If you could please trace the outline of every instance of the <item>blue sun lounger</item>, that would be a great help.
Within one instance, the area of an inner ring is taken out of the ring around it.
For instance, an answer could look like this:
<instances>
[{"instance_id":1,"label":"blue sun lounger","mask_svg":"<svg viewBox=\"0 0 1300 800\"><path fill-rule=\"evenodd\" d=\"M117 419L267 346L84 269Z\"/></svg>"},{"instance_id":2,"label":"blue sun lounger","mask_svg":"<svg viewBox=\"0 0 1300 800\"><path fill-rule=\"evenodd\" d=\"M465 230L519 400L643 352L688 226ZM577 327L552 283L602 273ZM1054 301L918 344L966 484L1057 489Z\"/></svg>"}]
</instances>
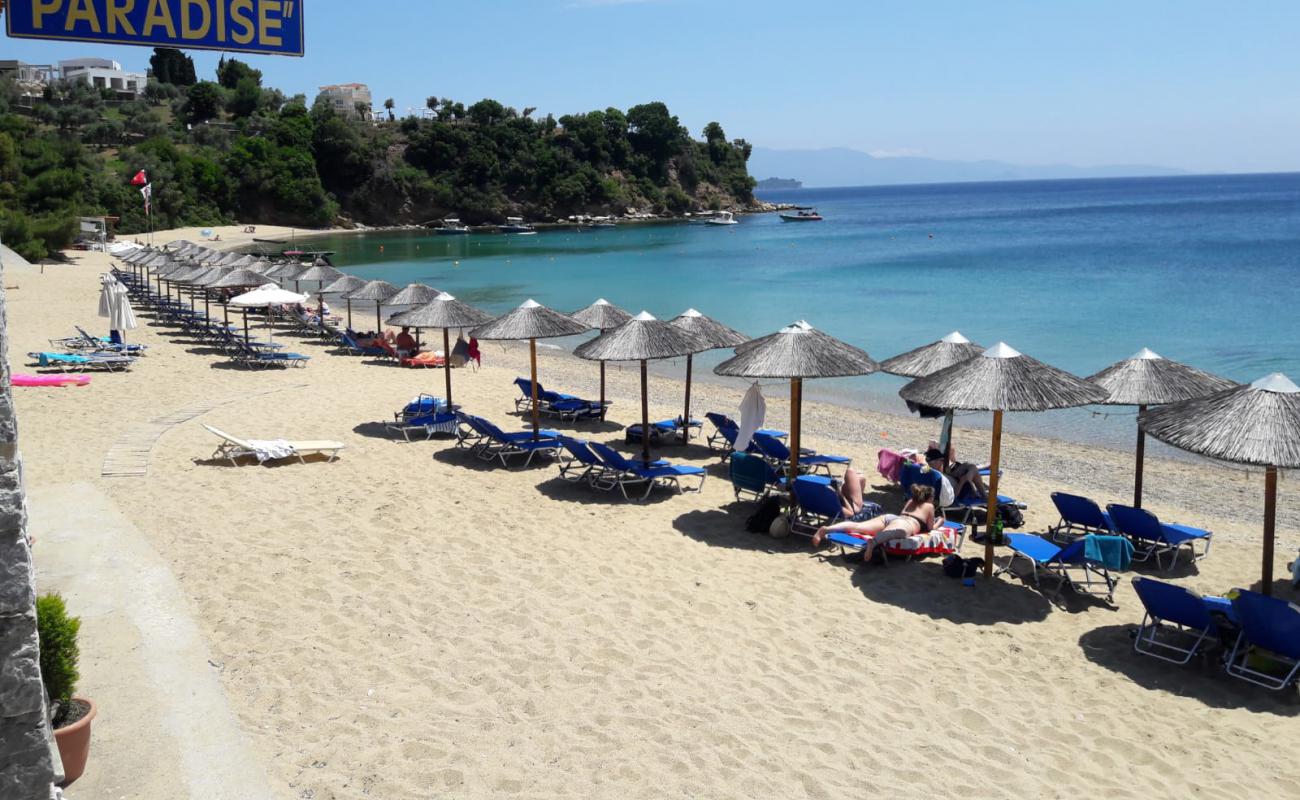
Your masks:
<instances>
[{"instance_id":1,"label":"blue sun lounger","mask_svg":"<svg viewBox=\"0 0 1300 800\"><path fill-rule=\"evenodd\" d=\"M1051 498L1061 517L1056 526L1048 528L1048 536L1059 542L1067 542L1086 534L1095 534L1112 535L1114 531L1110 515L1102 511L1096 502L1088 498L1062 492L1052 492Z\"/></svg>"},{"instance_id":2,"label":"blue sun lounger","mask_svg":"<svg viewBox=\"0 0 1300 800\"><path fill-rule=\"evenodd\" d=\"M1300 678L1300 605L1246 590L1237 590L1237 597L1232 600L1233 613L1241 630L1225 663L1225 669L1230 675L1272 690L1282 690L1297 683ZM1268 661L1277 667L1268 671L1263 668Z\"/></svg>"},{"instance_id":3,"label":"blue sun lounger","mask_svg":"<svg viewBox=\"0 0 1300 800\"><path fill-rule=\"evenodd\" d=\"M351 353L359 355L365 355L381 357L386 357L389 355L388 351L381 347L365 345L361 345L356 337L356 333L351 330L346 330L340 333L340 341L343 347Z\"/></svg>"},{"instance_id":4,"label":"blue sun lounger","mask_svg":"<svg viewBox=\"0 0 1300 800\"><path fill-rule=\"evenodd\" d=\"M1034 534L1008 533L1005 543L1012 551L1012 558L994 574L999 575L1010 571L1018 558L1028 561L1031 567L1031 576L1036 586L1040 586L1039 577L1040 570L1055 576L1059 581L1058 592L1067 586L1077 593L1101 597L1105 596L1108 603L1113 603L1113 592L1118 579L1112 576L1104 564L1086 557L1086 536L1061 547L1043 537Z\"/></svg>"},{"instance_id":5,"label":"blue sun lounger","mask_svg":"<svg viewBox=\"0 0 1300 800\"><path fill-rule=\"evenodd\" d=\"M62 372L95 369L113 372L129 369L136 359L129 356L97 353L85 354L71 354L44 352L32 352L27 355L36 361L38 367L56 369Z\"/></svg>"},{"instance_id":6,"label":"blue sun lounger","mask_svg":"<svg viewBox=\"0 0 1300 800\"><path fill-rule=\"evenodd\" d=\"M602 418L611 401L604 402L587 400L572 395L546 390L538 381L537 386L538 412L556 417L575 421L580 418ZM514 384L520 389L522 397L515 399L516 411L532 411L532 383L530 379L521 377L514 380Z\"/></svg>"},{"instance_id":7,"label":"blue sun lounger","mask_svg":"<svg viewBox=\"0 0 1300 800\"><path fill-rule=\"evenodd\" d=\"M499 460L503 466L509 466L509 458L520 455L527 455L524 466L528 466L538 452L554 457L562 447L557 431L540 431L536 440L531 430L507 433L482 417L456 412L457 419L472 430L476 435L469 449L472 454L485 461Z\"/></svg>"},{"instance_id":8,"label":"blue sun lounger","mask_svg":"<svg viewBox=\"0 0 1300 800\"><path fill-rule=\"evenodd\" d=\"M735 449L736 440L739 432L739 426L732 418L717 412L707 412L704 417L714 425L715 431L706 437L706 443L711 449L720 451L724 458L728 458ZM784 431L773 429L760 429L756 432L784 440L789 435ZM757 453L757 447L751 442L746 452Z\"/></svg>"},{"instance_id":9,"label":"blue sun lounger","mask_svg":"<svg viewBox=\"0 0 1300 800\"><path fill-rule=\"evenodd\" d=\"M606 468L604 464L592 451L587 441L561 435L560 441L564 449L558 462L559 474L561 479L572 482L585 482L595 486L604 475ZM610 488L602 485L598 488Z\"/></svg>"},{"instance_id":10,"label":"blue sun lounger","mask_svg":"<svg viewBox=\"0 0 1300 800\"><path fill-rule=\"evenodd\" d=\"M94 337L79 326L74 326L81 338L85 348L125 355L142 355L148 346L141 344L130 344L114 340L110 338Z\"/></svg>"},{"instance_id":11,"label":"blue sun lounger","mask_svg":"<svg viewBox=\"0 0 1300 800\"><path fill-rule=\"evenodd\" d=\"M385 430L391 433L399 434L409 443L413 434L423 434L426 442L436 433L456 434L458 421L452 409L448 408L444 399L427 394L421 394L395 413L393 422L385 424Z\"/></svg>"},{"instance_id":12,"label":"blue sun lounger","mask_svg":"<svg viewBox=\"0 0 1300 800\"><path fill-rule=\"evenodd\" d=\"M779 476L768 462L760 456L746 453L733 452L731 456L729 466L729 476L737 500L742 499L742 495L749 495L760 501L775 490L784 486L784 479Z\"/></svg>"},{"instance_id":13,"label":"blue sun lounger","mask_svg":"<svg viewBox=\"0 0 1300 800\"><path fill-rule=\"evenodd\" d=\"M1212 532L1189 526L1163 523L1150 511L1112 503L1107 508L1116 532L1127 537L1133 543L1136 560L1144 561L1155 555L1157 567L1161 567L1161 555L1171 553L1173 557L1167 569L1172 569L1185 547L1193 563L1209 554ZM1198 542L1203 545L1198 554L1197 549Z\"/></svg>"},{"instance_id":14,"label":"blue sun lounger","mask_svg":"<svg viewBox=\"0 0 1300 800\"><path fill-rule=\"evenodd\" d=\"M772 462L775 468L788 470L791 452L785 443L773 436L759 432L754 435L753 442L761 454ZM819 454L814 451L800 448L799 464L811 472L823 471L829 476L831 464L846 468L851 465L852 459L844 456Z\"/></svg>"},{"instance_id":15,"label":"blue sun lounger","mask_svg":"<svg viewBox=\"0 0 1300 800\"><path fill-rule=\"evenodd\" d=\"M1145 609L1144 618L1136 633L1134 648L1136 652L1178 664L1187 664L1217 631L1217 626L1201 596L1183 587L1143 577L1133 577L1132 584Z\"/></svg>"},{"instance_id":16,"label":"blue sun lounger","mask_svg":"<svg viewBox=\"0 0 1300 800\"><path fill-rule=\"evenodd\" d=\"M688 491L701 491L707 472L699 467L687 465L674 465L662 460L646 463L636 460L629 460L607 445L592 441L589 446L607 469L603 477L595 482L597 486L618 487L625 499L633 499L628 495L627 487L645 484L645 490L637 499L645 500L655 486L672 486L679 494ZM699 477L699 484L685 489L680 482L682 477Z\"/></svg>"},{"instance_id":17,"label":"blue sun lounger","mask_svg":"<svg viewBox=\"0 0 1300 800\"><path fill-rule=\"evenodd\" d=\"M679 439L684 429L688 427L694 432L702 430L703 422L697 419L690 420L689 425L685 425L680 417L650 423L652 444L667 439L671 442L680 443ZM625 443L632 444L641 442L641 426L639 423L628 426L625 430Z\"/></svg>"}]
</instances>

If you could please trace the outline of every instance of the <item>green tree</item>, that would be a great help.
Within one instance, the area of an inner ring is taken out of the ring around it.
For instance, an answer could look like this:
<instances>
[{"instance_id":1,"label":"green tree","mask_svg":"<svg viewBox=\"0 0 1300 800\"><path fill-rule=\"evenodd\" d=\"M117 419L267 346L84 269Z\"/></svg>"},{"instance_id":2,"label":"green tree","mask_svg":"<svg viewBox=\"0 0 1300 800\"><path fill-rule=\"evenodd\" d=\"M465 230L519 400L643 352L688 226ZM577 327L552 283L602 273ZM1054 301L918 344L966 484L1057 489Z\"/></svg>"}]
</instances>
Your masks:
<instances>
[{"instance_id":1,"label":"green tree","mask_svg":"<svg viewBox=\"0 0 1300 800\"><path fill-rule=\"evenodd\" d=\"M197 80L192 59L179 50L172 48L155 48L150 60L150 67L154 77L158 82L180 86L190 86L195 84Z\"/></svg>"},{"instance_id":2,"label":"green tree","mask_svg":"<svg viewBox=\"0 0 1300 800\"><path fill-rule=\"evenodd\" d=\"M237 59L226 59L223 55L216 69L217 82L226 89L236 89L242 80L251 80L255 86L260 87L262 83L262 72Z\"/></svg>"},{"instance_id":3,"label":"green tree","mask_svg":"<svg viewBox=\"0 0 1300 800\"><path fill-rule=\"evenodd\" d=\"M226 105L227 110L236 118L245 118L250 116L257 110L263 99L263 92L252 78L246 77L240 79Z\"/></svg>"},{"instance_id":4,"label":"green tree","mask_svg":"<svg viewBox=\"0 0 1300 800\"><path fill-rule=\"evenodd\" d=\"M184 109L186 119L193 123L206 121L217 116L222 104L222 96L219 86L214 83L205 81L196 83L187 90Z\"/></svg>"},{"instance_id":5,"label":"green tree","mask_svg":"<svg viewBox=\"0 0 1300 800\"><path fill-rule=\"evenodd\" d=\"M387 112L388 118L391 123L395 118L394 110L395 104L393 98L387 98L383 105Z\"/></svg>"}]
</instances>

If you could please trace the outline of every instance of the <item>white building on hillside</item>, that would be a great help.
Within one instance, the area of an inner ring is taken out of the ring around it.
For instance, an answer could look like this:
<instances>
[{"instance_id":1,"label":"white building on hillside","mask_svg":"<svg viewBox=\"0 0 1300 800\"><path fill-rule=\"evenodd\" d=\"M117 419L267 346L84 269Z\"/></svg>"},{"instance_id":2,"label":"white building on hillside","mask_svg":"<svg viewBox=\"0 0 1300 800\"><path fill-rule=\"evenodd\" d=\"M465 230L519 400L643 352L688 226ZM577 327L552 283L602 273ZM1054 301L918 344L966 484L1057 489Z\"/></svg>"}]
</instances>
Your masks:
<instances>
[{"instance_id":1,"label":"white building on hillside","mask_svg":"<svg viewBox=\"0 0 1300 800\"><path fill-rule=\"evenodd\" d=\"M108 59L92 57L60 61L59 65L63 80L84 80L101 89L110 89L122 96L136 97L143 93L147 83L147 73L125 71L118 62Z\"/></svg>"},{"instance_id":2,"label":"white building on hillside","mask_svg":"<svg viewBox=\"0 0 1300 800\"><path fill-rule=\"evenodd\" d=\"M362 119L371 119L372 96L369 88L366 84L352 83L335 85L321 86L315 102L325 101L330 104L335 113L341 116L354 116L358 114L358 103L365 109L360 112Z\"/></svg>"}]
</instances>

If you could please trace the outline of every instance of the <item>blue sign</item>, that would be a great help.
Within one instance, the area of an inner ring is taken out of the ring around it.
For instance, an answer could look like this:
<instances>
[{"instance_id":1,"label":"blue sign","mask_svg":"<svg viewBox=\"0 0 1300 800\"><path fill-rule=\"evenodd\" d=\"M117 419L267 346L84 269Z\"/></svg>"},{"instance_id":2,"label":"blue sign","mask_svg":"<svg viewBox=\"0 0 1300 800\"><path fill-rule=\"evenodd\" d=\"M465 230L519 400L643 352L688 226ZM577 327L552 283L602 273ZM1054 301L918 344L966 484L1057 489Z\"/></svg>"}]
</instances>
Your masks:
<instances>
[{"instance_id":1,"label":"blue sign","mask_svg":"<svg viewBox=\"0 0 1300 800\"><path fill-rule=\"evenodd\" d=\"M296 56L304 55L303 0L8 0L5 11L7 32L10 37L91 42Z\"/></svg>"}]
</instances>

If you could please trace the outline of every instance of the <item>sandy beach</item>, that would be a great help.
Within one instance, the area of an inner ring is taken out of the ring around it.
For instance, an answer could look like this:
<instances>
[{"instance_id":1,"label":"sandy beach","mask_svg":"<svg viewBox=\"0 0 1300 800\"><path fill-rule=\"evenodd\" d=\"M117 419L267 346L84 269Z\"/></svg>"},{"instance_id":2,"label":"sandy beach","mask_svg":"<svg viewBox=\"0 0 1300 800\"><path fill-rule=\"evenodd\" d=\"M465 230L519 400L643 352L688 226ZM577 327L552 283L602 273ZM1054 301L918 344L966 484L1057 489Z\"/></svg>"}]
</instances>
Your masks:
<instances>
[{"instance_id":1,"label":"sandy beach","mask_svg":"<svg viewBox=\"0 0 1300 800\"><path fill-rule=\"evenodd\" d=\"M853 569L798 537L776 539L743 531L753 503L736 503L718 457L700 444L662 449L660 456L710 469L703 492L632 503L559 480L554 465L491 469L443 439L407 444L384 437L378 424L420 391L442 395L442 372L402 369L340 354L318 339L276 334L313 360L306 369L250 372L146 316L129 338L151 348L130 373L95 376L87 388L14 389L29 491L84 484L105 497L141 533L175 578L240 728L279 797L321 799L374 797L707 797L711 798L1296 796L1300 789L1291 743L1300 731L1300 703L1227 678L1214 666L1180 668L1133 654L1129 632L1143 617L1129 574L1164 575L1143 565L1123 577L1114 606L1075 598L1056 605L1030 583L1006 576L968 589L944 576L936 559ZM1156 459L1148 462L1146 506L1164 518L1214 530L1211 556L1172 573L1177 583L1208 594L1254 585L1259 576L1262 473L1204 462ZM1004 490L1029 503L1026 531L1040 531L1057 520L1048 495L1062 489L1109 503L1131 500L1132 454L1011 434L1003 440ZM105 254L75 253L74 264L6 272L12 371L29 372L24 355L81 326L97 332L98 277L112 262ZM922 447L938 424L810 402L804 412L805 445L851 456L869 475L875 498L894 511L901 495L873 470L879 447ZM67 797L155 798L132 775L171 768L167 754L139 753L113 707L102 707L89 771ZM485 342L482 369L455 371L455 401L509 429L520 427L511 380L527 371L527 349ZM205 463L217 443L200 422L249 438L339 439L347 448L336 462L232 467ZM107 478L100 471L112 445L138 425L201 406L194 419L165 427L149 452L147 477ZM610 422L562 427L613 443L639 415L636 371L610 367ZM538 363L544 385L587 396L597 393L597 366L547 349ZM1278 596L1300 600L1282 578L1300 543L1294 476L1282 475L1277 560ZM83 694L103 696L122 680L95 656L109 634L83 623ZM744 384L696 384L692 409L735 412ZM681 414L681 382L656 376L650 390L652 419ZM989 432L959 428L956 441L964 458L987 458ZM769 425L788 425L787 395L767 390ZM226 248L252 238L234 227L217 229ZM191 230L155 233L157 243L200 236ZM258 225L257 238L282 238L288 231ZM56 542L36 541L37 568Z\"/></svg>"}]
</instances>

